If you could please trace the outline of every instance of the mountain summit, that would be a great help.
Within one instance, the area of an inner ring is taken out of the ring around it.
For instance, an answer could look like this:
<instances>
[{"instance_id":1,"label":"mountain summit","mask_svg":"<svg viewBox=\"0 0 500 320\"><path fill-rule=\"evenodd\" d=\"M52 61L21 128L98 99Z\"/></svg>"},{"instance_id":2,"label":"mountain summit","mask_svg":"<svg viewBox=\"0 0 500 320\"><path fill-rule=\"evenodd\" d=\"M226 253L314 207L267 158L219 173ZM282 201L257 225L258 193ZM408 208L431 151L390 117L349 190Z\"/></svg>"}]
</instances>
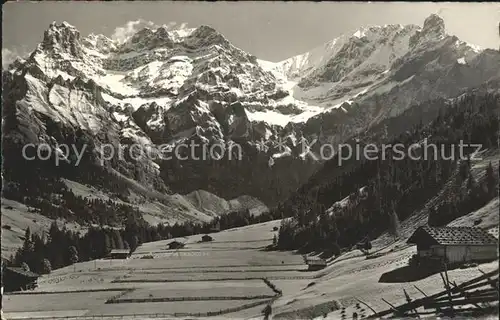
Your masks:
<instances>
[{"instance_id":1,"label":"mountain summit","mask_svg":"<svg viewBox=\"0 0 500 320\"><path fill-rule=\"evenodd\" d=\"M88 143L95 148L105 143L128 146L138 144L154 148L160 144L176 145L190 141L199 141L209 145L237 143L243 147L244 158L239 161L163 161L149 158L139 162L127 158L108 160L103 168L96 168L100 156L91 149L85 156L86 170L114 180L127 181L129 188L146 188L161 193L186 193L203 188L227 199L245 194L254 196L271 205L282 199L304 182L321 163L304 156L301 139L340 142L388 117L400 115L412 105L437 97L450 98L500 77L500 65L498 52L490 50L482 51L446 33L443 20L438 15L430 15L421 27L414 25L388 25L363 28L351 35L344 35L306 53L275 63L264 61L236 47L221 34L207 25L192 29L170 30L166 27L144 28L123 41L112 40L102 35L81 36L77 29L67 23L52 23L46 31L42 42L25 61L19 60L3 72L4 86L4 139L15 151L24 143L47 143L55 149L58 142ZM83 180L90 185L95 183L67 168L61 175ZM17 183L18 175L10 174L8 178Z\"/></svg>"}]
</instances>

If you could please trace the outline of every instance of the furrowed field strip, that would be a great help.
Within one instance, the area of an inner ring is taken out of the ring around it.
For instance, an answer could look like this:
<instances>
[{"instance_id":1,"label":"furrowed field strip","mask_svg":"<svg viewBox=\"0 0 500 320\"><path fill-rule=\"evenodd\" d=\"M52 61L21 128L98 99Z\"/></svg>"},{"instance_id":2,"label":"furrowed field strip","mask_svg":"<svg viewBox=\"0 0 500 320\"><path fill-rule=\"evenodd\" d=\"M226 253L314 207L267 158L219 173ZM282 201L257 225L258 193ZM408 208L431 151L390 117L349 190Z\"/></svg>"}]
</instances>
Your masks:
<instances>
[{"instance_id":1,"label":"furrowed field strip","mask_svg":"<svg viewBox=\"0 0 500 320\"><path fill-rule=\"evenodd\" d=\"M24 291L5 293L4 296L23 295L36 295L55 294L76 293L81 293L102 292L110 292L117 291L117 292L134 290L135 288L131 287L129 288L112 288L92 289L72 290L50 291Z\"/></svg>"},{"instance_id":2,"label":"furrowed field strip","mask_svg":"<svg viewBox=\"0 0 500 320\"><path fill-rule=\"evenodd\" d=\"M131 315L141 316L141 319L148 316L157 314L161 317L178 317L195 316L202 317L215 316L239 311L268 303L270 299L263 299L250 302L247 300L223 300L201 301L186 301L164 302L125 303L113 304L104 304L101 308L86 314L86 316L95 316L97 320L101 316L113 316L118 317L121 315ZM137 310L147 310L148 313L141 312L141 314L137 314ZM190 309L190 313L185 311Z\"/></svg>"},{"instance_id":3,"label":"furrowed field strip","mask_svg":"<svg viewBox=\"0 0 500 320\"><path fill-rule=\"evenodd\" d=\"M266 299L233 307L222 309L216 311L198 312L193 312L189 313L185 312L172 312L174 313L157 312L145 313L117 313L111 312L108 314L103 314L95 313L91 315L87 314L85 315L63 316L51 316L50 319L65 320L82 320L115 319L124 319L122 320L131 319L156 319L154 318L163 319L175 319L179 317L212 317L254 308L261 305L267 304L270 300ZM19 318L15 317L15 313L7 315L14 317L11 319L36 320L47 320L49 317L37 317L23 316ZM227 301L223 303L227 306ZM193 301L188 303L192 305Z\"/></svg>"},{"instance_id":4,"label":"furrowed field strip","mask_svg":"<svg viewBox=\"0 0 500 320\"><path fill-rule=\"evenodd\" d=\"M217 248L213 247L199 248L191 248L188 246L183 248L180 250L164 250L148 251L136 252L131 256L135 257L139 255L152 254L174 254L186 252L224 252L245 251L253 251L257 249L262 249L267 246L254 247L256 246L229 248L221 247Z\"/></svg>"},{"instance_id":5,"label":"furrowed field strip","mask_svg":"<svg viewBox=\"0 0 500 320\"><path fill-rule=\"evenodd\" d=\"M208 281L224 281L247 280L258 280L263 278L261 277L245 277L243 278L220 278L198 279L192 279L194 280L188 279L177 280L173 279L172 280L162 279L141 279L133 280L135 279L127 280L115 280L111 283L158 283L177 282ZM310 280L317 279L319 276L302 277L286 276L271 276L266 278L270 280Z\"/></svg>"},{"instance_id":6,"label":"furrowed field strip","mask_svg":"<svg viewBox=\"0 0 500 320\"><path fill-rule=\"evenodd\" d=\"M157 298L145 298L141 299L135 298L134 299L122 298L111 299L105 302L108 304L127 303L137 303L160 302L166 302L189 301L203 301L226 300L249 300L266 299L270 299L275 297L275 295L259 295L257 296L218 296L196 297L179 297Z\"/></svg>"},{"instance_id":7,"label":"furrowed field strip","mask_svg":"<svg viewBox=\"0 0 500 320\"><path fill-rule=\"evenodd\" d=\"M200 282L191 286L185 287L175 286L171 287L167 290L163 287L158 286L138 288L135 290L126 292L120 297L109 300L125 300L129 301L134 300L163 299L175 301L182 301L183 298L188 299L213 299L217 300L216 297L222 297L218 299L226 299L229 297L234 300L242 300L250 298L254 299L259 298L269 298L274 296L276 292L264 282L260 282L258 286L253 283L247 285L247 283L234 283L240 286L229 285L231 286L219 286L215 283L211 284L206 282Z\"/></svg>"},{"instance_id":8,"label":"furrowed field strip","mask_svg":"<svg viewBox=\"0 0 500 320\"><path fill-rule=\"evenodd\" d=\"M262 272L273 272L294 271L305 271L308 269L291 269L287 270L279 269L264 269L260 270L204 270L201 272L206 273L222 273L226 272L231 273L241 273ZM163 274L168 273L166 274L191 273L198 273L202 271L196 271L192 270L184 271L176 272L178 271L161 271L155 272L139 270L137 270L132 274Z\"/></svg>"},{"instance_id":9,"label":"furrowed field strip","mask_svg":"<svg viewBox=\"0 0 500 320\"><path fill-rule=\"evenodd\" d=\"M211 265L189 266L181 267L177 266L173 267L148 267L147 270L159 270L178 269L182 268L187 269L193 269L216 268L222 268L245 267L261 267L265 266L266 267L289 266L305 266L304 263L291 263L289 264L285 263L283 264L257 265L253 266L248 264L240 265ZM130 271L137 270L137 267L119 267L115 268L101 268L100 271L113 271L122 270L120 271L128 270Z\"/></svg>"},{"instance_id":10,"label":"furrowed field strip","mask_svg":"<svg viewBox=\"0 0 500 320\"><path fill-rule=\"evenodd\" d=\"M97 307L103 304L107 300L117 295L115 291L101 291L97 292L64 293L62 293L39 295L34 296L30 295L25 296L21 295L11 295L3 297L3 312L28 311L57 311L83 309L89 309Z\"/></svg>"}]
</instances>

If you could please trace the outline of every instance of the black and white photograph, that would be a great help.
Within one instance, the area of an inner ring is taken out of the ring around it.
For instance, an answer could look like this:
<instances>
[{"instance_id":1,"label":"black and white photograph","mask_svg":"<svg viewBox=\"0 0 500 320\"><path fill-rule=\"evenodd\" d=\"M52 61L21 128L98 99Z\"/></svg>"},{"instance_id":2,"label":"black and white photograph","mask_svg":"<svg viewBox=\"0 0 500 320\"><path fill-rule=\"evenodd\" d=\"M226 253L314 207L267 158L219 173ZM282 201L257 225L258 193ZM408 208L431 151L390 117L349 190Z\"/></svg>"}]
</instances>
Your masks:
<instances>
[{"instance_id":1,"label":"black and white photograph","mask_svg":"<svg viewBox=\"0 0 500 320\"><path fill-rule=\"evenodd\" d=\"M500 3L484 2L132 1L10 1L2 5L1 274L1 320L153 320L222 320L499 319L500 25Z\"/></svg>"}]
</instances>

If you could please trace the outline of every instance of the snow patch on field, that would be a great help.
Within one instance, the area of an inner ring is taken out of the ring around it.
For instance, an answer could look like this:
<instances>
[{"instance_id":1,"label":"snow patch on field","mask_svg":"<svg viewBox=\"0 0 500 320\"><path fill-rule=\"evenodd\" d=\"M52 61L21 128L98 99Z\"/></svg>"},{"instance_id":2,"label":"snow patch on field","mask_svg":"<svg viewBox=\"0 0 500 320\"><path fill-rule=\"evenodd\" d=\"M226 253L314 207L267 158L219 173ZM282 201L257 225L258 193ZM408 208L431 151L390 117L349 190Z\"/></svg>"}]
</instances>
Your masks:
<instances>
[{"instance_id":1,"label":"snow patch on field","mask_svg":"<svg viewBox=\"0 0 500 320\"><path fill-rule=\"evenodd\" d=\"M123 106L129 103L135 111L136 110L144 105L150 104L154 102L160 106L165 110L167 110L170 108L172 99L168 97L152 98L146 98L136 97L120 99L114 97L105 93L101 93L104 100L112 105L118 105Z\"/></svg>"}]
</instances>

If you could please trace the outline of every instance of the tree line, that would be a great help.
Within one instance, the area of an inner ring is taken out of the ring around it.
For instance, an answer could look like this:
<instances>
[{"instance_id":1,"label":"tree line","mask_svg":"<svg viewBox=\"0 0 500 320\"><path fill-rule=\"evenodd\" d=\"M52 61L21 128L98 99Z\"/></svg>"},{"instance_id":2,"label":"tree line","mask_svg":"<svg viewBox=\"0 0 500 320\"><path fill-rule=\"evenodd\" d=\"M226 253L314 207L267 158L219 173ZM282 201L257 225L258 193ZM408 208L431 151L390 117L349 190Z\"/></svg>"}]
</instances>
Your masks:
<instances>
[{"instance_id":1,"label":"tree line","mask_svg":"<svg viewBox=\"0 0 500 320\"><path fill-rule=\"evenodd\" d=\"M154 227L142 219L137 219L136 215L129 215L123 228L116 228L101 226L90 226L86 232L69 230L65 226L59 227L56 221L52 223L47 233L40 234L32 233L28 227L25 232L23 246L10 258L9 265L20 266L40 274L48 273L54 269L61 268L79 262L103 258L107 256L112 249L128 249L132 252L143 243L168 239L176 238L222 230L268 221L275 219L268 211L258 215L252 215L248 209L242 209L219 216L209 222L201 223L188 222L169 224L159 224Z\"/></svg>"}]
</instances>

